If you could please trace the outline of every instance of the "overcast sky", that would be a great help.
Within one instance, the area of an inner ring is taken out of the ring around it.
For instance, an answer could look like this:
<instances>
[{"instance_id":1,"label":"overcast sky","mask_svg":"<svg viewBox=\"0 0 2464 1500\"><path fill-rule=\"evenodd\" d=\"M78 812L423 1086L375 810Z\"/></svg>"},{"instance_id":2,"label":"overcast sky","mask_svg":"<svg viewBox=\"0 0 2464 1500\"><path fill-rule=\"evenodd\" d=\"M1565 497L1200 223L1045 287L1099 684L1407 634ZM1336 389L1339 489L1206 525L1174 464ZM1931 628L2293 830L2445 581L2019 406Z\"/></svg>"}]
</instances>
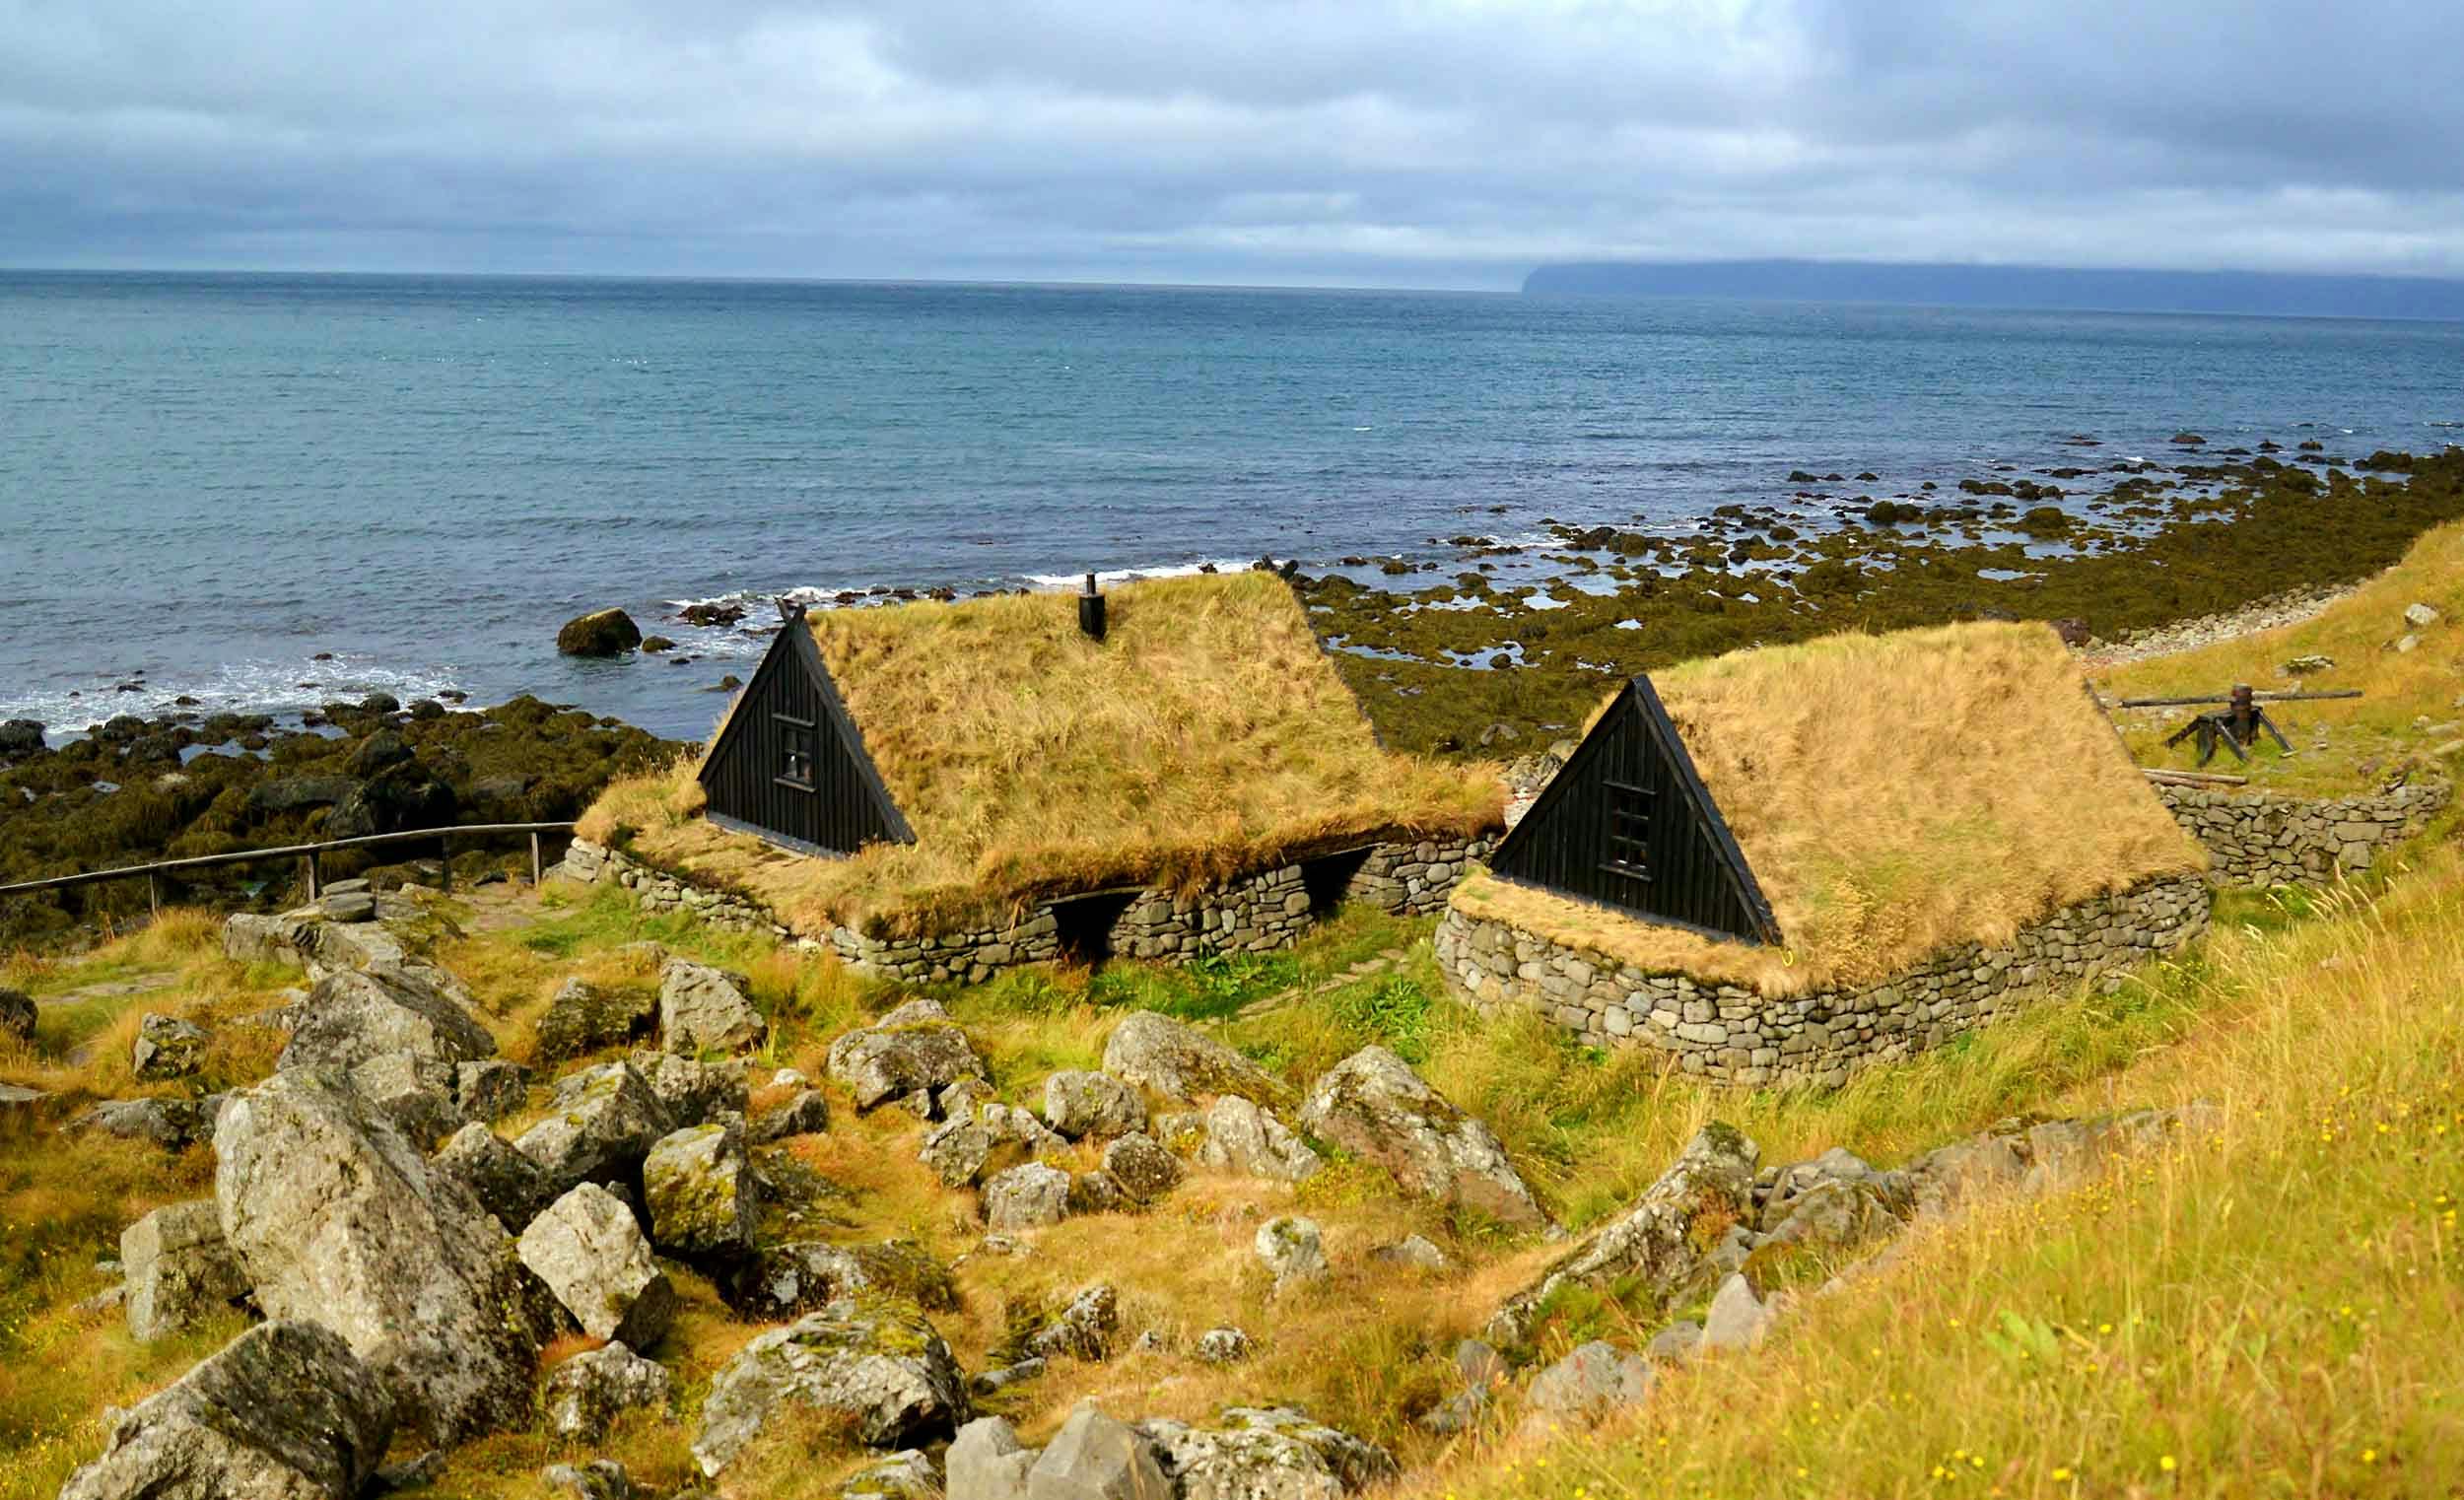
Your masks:
<instances>
[{"instance_id":1,"label":"overcast sky","mask_svg":"<svg viewBox=\"0 0 2464 1500\"><path fill-rule=\"evenodd\" d=\"M2464 4L2454 0L0 0L0 264L1064 279L1506 288L1548 259L1787 256L2464 274Z\"/></svg>"}]
</instances>

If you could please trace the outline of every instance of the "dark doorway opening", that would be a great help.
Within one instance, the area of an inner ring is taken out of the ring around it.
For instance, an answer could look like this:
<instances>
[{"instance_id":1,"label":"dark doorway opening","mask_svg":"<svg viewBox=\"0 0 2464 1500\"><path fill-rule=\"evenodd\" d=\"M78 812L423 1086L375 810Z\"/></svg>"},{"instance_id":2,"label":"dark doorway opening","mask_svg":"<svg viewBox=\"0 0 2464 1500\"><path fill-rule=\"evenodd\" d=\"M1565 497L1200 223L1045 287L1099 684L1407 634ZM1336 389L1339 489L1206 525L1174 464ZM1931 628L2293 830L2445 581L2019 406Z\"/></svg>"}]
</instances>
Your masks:
<instances>
[{"instance_id":1,"label":"dark doorway opening","mask_svg":"<svg viewBox=\"0 0 2464 1500\"><path fill-rule=\"evenodd\" d=\"M1343 901L1353 880L1375 851L1374 845L1327 854L1303 861L1300 866L1312 918L1324 918Z\"/></svg>"},{"instance_id":2,"label":"dark doorway opening","mask_svg":"<svg viewBox=\"0 0 2464 1500\"><path fill-rule=\"evenodd\" d=\"M1135 890L1092 894L1054 903L1049 909L1057 921L1056 935L1061 962L1092 967L1113 955L1112 934L1119 920L1143 892Z\"/></svg>"}]
</instances>

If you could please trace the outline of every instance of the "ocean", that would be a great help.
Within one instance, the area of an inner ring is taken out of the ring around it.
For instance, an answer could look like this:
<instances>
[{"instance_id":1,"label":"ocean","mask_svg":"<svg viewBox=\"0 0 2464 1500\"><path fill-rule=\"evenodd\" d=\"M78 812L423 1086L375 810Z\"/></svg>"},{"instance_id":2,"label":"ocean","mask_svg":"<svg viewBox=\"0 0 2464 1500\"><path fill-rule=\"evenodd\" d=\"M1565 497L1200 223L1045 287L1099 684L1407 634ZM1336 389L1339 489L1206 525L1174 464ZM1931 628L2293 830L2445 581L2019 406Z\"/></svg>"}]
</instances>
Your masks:
<instances>
[{"instance_id":1,"label":"ocean","mask_svg":"<svg viewBox=\"0 0 2464 1500\"><path fill-rule=\"evenodd\" d=\"M1536 540L1548 522L1683 529L1718 504L1784 501L1791 470L1878 474L1876 497L2018 466L2175 457L2166 440L2189 428L2219 446L2318 437L2338 453L2432 449L2464 436L2464 324L1935 309L1851 305L1126 287L0 272L0 713L73 730L121 712L294 712L381 689L405 700L455 689L484 704L528 691L679 736L704 733L723 704L716 683L759 656L761 638L672 618L690 600L749 600L760 623L783 591L822 600L878 586L994 589L1289 557L1322 572L1348 558L1453 559L1452 536ZM691 661L560 659L552 639L567 617L617 604Z\"/></svg>"}]
</instances>

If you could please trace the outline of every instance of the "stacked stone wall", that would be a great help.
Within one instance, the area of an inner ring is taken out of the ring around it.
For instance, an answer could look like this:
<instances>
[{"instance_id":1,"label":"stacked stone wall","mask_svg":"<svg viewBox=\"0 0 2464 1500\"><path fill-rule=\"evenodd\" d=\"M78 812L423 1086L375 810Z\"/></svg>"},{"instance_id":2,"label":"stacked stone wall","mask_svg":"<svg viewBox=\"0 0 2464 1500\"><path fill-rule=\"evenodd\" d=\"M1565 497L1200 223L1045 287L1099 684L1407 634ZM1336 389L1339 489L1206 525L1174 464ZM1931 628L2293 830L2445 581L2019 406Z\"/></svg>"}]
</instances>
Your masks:
<instances>
[{"instance_id":1,"label":"stacked stone wall","mask_svg":"<svg viewBox=\"0 0 2464 1500\"><path fill-rule=\"evenodd\" d=\"M1907 1057L2005 1016L2047 989L2074 984L2178 948L2206 928L2211 898L2204 880L2186 875L2067 907L2001 945L1960 944L1886 982L1857 988L1827 988L1776 998L1743 987L1695 980L1682 974L1656 974L1454 909L1436 931L1436 959L1449 984L1483 1009L1524 1004L1596 1046L1644 1044L1676 1056L1686 1072L1740 1085L1808 1084L1835 1087L1859 1066Z\"/></svg>"},{"instance_id":2,"label":"stacked stone wall","mask_svg":"<svg viewBox=\"0 0 2464 1500\"><path fill-rule=\"evenodd\" d=\"M2209 850L2214 865L2211 876L2218 884L2258 887L2320 882L2343 872L2368 868L2383 850L2417 833L2451 798L2452 786L2442 780L2409 784L2373 795L2327 799L2158 784L2156 790L2170 812Z\"/></svg>"},{"instance_id":3,"label":"stacked stone wall","mask_svg":"<svg viewBox=\"0 0 2464 1500\"><path fill-rule=\"evenodd\" d=\"M818 935L794 933L770 913L739 897L702 887L587 841L576 840L562 867L566 876L586 882L615 881L634 891L645 912L686 912L723 928L767 931L809 948L828 946L858 971L911 982L959 981L979 984L1001 969L1061 958L1063 923L1054 902L1033 907L1017 921L917 937L879 937L837 925ZM1187 897L1156 890L1131 889L1093 898L1118 907L1103 937L1106 950L1117 956L1183 961L1212 953L1288 948L1322 913L1303 864L1294 862ZM1493 841L1481 838L1381 844L1330 859L1358 862L1328 902L1361 902L1397 915L1428 915L1440 910L1471 862L1487 854Z\"/></svg>"}]
</instances>

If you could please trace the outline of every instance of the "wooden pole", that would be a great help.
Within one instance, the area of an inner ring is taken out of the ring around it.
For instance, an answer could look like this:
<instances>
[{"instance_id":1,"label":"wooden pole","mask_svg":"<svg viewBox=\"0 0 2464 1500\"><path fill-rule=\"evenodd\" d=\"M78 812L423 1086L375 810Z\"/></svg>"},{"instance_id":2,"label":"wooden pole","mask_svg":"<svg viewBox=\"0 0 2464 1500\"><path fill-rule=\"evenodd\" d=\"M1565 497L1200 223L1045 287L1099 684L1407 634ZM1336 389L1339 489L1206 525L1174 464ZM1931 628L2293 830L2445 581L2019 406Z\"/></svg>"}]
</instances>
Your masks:
<instances>
[{"instance_id":1,"label":"wooden pole","mask_svg":"<svg viewBox=\"0 0 2464 1500\"><path fill-rule=\"evenodd\" d=\"M157 875L150 871L147 876L150 916L159 919L160 914L160 895Z\"/></svg>"},{"instance_id":2,"label":"wooden pole","mask_svg":"<svg viewBox=\"0 0 2464 1500\"><path fill-rule=\"evenodd\" d=\"M540 835L534 832L529 835L531 877L531 884L535 890L542 882L543 871Z\"/></svg>"}]
</instances>

